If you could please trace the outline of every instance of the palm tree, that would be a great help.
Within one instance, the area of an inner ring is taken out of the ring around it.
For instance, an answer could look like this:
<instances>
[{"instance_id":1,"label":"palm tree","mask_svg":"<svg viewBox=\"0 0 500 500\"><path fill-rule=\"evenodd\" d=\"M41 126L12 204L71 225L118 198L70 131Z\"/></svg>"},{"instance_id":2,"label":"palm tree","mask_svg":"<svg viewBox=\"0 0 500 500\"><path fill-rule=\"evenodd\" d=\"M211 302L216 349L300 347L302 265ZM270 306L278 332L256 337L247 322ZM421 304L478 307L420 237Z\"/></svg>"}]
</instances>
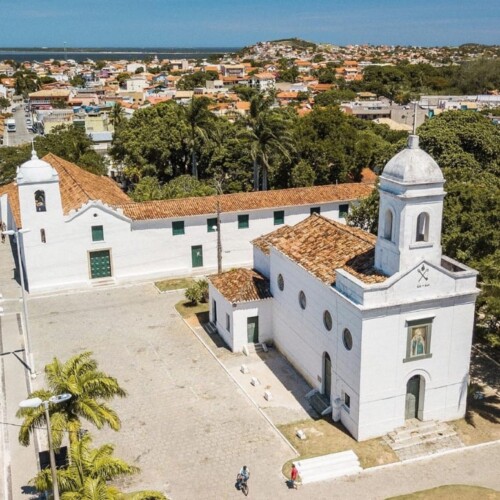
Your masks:
<instances>
[{"instance_id":1,"label":"palm tree","mask_svg":"<svg viewBox=\"0 0 500 500\"><path fill-rule=\"evenodd\" d=\"M30 394L30 398L38 397L44 401L48 400L51 396L69 392L73 396L67 402L49 406L49 412L54 444L56 448L60 446L64 433L68 431L71 445L77 441L78 432L81 428L81 422L82 418L93 424L99 429L107 425L114 430L119 430L121 426L120 419L114 410L105 403L117 396L125 398L126 392L120 386L116 379L97 369L97 363L90 352L83 352L62 363L56 358L49 364L45 366L45 375L48 388L35 391ZM19 434L19 442L25 446L29 445L31 433L38 427L42 427L46 424L43 404L36 408L20 408L17 413L18 417L24 418Z\"/></svg>"},{"instance_id":2,"label":"palm tree","mask_svg":"<svg viewBox=\"0 0 500 500\"><path fill-rule=\"evenodd\" d=\"M206 141L208 137L207 131L209 123L212 121L213 117L208 109L208 99L203 97L197 98L193 97L189 105L185 109L185 118L189 128L189 148L191 152L191 163L192 175L198 179L197 157L198 141Z\"/></svg>"},{"instance_id":3,"label":"palm tree","mask_svg":"<svg viewBox=\"0 0 500 500\"><path fill-rule=\"evenodd\" d=\"M109 119L115 130L123 123L125 117L124 112L124 110L120 102L115 102L114 106L113 106L109 115Z\"/></svg>"},{"instance_id":4,"label":"palm tree","mask_svg":"<svg viewBox=\"0 0 500 500\"><path fill-rule=\"evenodd\" d=\"M86 434L71 447L70 454L70 463L67 469L57 469L57 480L62 500L84 499L93 500L109 500L121 498L122 493L115 487L106 483L122 476L132 475L139 472L139 468L128 464L124 461L113 456L114 446L110 444L105 444L97 448L91 448L92 440L90 435ZM50 468L41 470L30 482L38 492L52 491L52 477Z\"/></svg>"},{"instance_id":5,"label":"palm tree","mask_svg":"<svg viewBox=\"0 0 500 500\"><path fill-rule=\"evenodd\" d=\"M251 138L252 142L251 151L251 155L254 166L254 190L259 190L259 172L262 171L262 190L268 190L268 175L270 167L270 162L272 155L277 154L289 160L293 149L293 141L288 122L279 112L269 111L260 114L257 118L251 132Z\"/></svg>"}]
</instances>

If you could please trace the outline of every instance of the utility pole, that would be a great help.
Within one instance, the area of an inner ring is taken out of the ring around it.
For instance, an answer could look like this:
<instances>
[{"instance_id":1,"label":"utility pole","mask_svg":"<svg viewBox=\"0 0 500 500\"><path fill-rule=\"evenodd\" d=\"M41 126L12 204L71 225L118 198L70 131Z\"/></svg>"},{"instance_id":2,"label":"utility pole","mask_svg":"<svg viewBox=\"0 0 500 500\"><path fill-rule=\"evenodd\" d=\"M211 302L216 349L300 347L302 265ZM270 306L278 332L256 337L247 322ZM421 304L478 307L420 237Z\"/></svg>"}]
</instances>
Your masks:
<instances>
[{"instance_id":1,"label":"utility pole","mask_svg":"<svg viewBox=\"0 0 500 500\"><path fill-rule=\"evenodd\" d=\"M221 275L222 269L222 253L221 232L220 209L220 203L218 199L216 203L217 225L217 273Z\"/></svg>"}]
</instances>

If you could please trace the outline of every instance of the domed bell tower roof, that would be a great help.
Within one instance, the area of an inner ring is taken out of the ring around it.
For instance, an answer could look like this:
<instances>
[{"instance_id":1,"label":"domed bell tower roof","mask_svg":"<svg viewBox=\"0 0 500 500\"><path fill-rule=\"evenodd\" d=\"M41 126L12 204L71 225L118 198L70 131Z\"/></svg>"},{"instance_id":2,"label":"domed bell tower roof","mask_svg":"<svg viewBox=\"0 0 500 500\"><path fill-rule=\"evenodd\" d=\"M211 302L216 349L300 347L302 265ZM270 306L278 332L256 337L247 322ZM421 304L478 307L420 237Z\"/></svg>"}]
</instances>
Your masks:
<instances>
[{"instance_id":1,"label":"domed bell tower roof","mask_svg":"<svg viewBox=\"0 0 500 500\"><path fill-rule=\"evenodd\" d=\"M419 147L419 137L416 135L410 135L408 139L407 147L392 158L386 165L382 173L381 178L396 182L402 184L423 184L444 183L444 178L440 168L433 158Z\"/></svg>"},{"instance_id":2,"label":"domed bell tower roof","mask_svg":"<svg viewBox=\"0 0 500 500\"><path fill-rule=\"evenodd\" d=\"M31 159L18 167L17 172L16 180L18 184L35 184L59 181L57 171L48 163L39 159L34 149L33 148Z\"/></svg>"}]
</instances>

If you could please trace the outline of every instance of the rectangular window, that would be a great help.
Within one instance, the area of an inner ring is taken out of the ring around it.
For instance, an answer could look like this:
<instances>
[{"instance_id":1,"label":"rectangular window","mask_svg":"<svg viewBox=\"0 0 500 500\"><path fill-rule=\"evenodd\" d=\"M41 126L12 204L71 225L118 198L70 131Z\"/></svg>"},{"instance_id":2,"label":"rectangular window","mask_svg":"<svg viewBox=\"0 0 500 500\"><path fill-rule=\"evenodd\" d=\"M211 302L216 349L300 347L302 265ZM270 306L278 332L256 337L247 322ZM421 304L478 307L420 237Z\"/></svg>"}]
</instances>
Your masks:
<instances>
[{"instance_id":1,"label":"rectangular window","mask_svg":"<svg viewBox=\"0 0 500 500\"><path fill-rule=\"evenodd\" d=\"M249 215L247 214L243 215L238 215L238 229L242 229L249 228Z\"/></svg>"},{"instance_id":2,"label":"rectangular window","mask_svg":"<svg viewBox=\"0 0 500 500\"><path fill-rule=\"evenodd\" d=\"M101 225L97 226L92 226L92 241L103 241L104 239L104 237L103 226Z\"/></svg>"},{"instance_id":3,"label":"rectangular window","mask_svg":"<svg viewBox=\"0 0 500 500\"><path fill-rule=\"evenodd\" d=\"M285 214L283 210L279 210L281 211L275 211L273 215L274 215L274 225L280 225L284 224Z\"/></svg>"},{"instance_id":4,"label":"rectangular window","mask_svg":"<svg viewBox=\"0 0 500 500\"><path fill-rule=\"evenodd\" d=\"M350 408L350 396L346 393L344 391L344 404L346 408Z\"/></svg>"},{"instance_id":5,"label":"rectangular window","mask_svg":"<svg viewBox=\"0 0 500 500\"><path fill-rule=\"evenodd\" d=\"M226 329L229 333L230 331L230 315L226 313Z\"/></svg>"},{"instance_id":6,"label":"rectangular window","mask_svg":"<svg viewBox=\"0 0 500 500\"><path fill-rule=\"evenodd\" d=\"M177 235L181 235L185 234L184 225L184 221L175 221L173 222L172 223L172 233L174 236Z\"/></svg>"},{"instance_id":7,"label":"rectangular window","mask_svg":"<svg viewBox=\"0 0 500 500\"><path fill-rule=\"evenodd\" d=\"M404 362L431 357L430 346L432 326L433 318L411 321L406 321L407 331L407 343L406 356Z\"/></svg>"},{"instance_id":8,"label":"rectangular window","mask_svg":"<svg viewBox=\"0 0 500 500\"><path fill-rule=\"evenodd\" d=\"M41 228L43 229L40 229L40 233L41 241L42 243L46 243L46 236L45 229Z\"/></svg>"},{"instance_id":9,"label":"rectangular window","mask_svg":"<svg viewBox=\"0 0 500 500\"><path fill-rule=\"evenodd\" d=\"M207 221L207 232L216 232L217 228L217 218L208 218Z\"/></svg>"},{"instance_id":10,"label":"rectangular window","mask_svg":"<svg viewBox=\"0 0 500 500\"><path fill-rule=\"evenodd\" d=\"M344 218L348 215L349 211L349 204L343 204L339 205L339 216L340 218Z\"/></svg>"},{"instance_id":11,"label":"rectangular window","mask_svg":"<svg viewBox=\"0 0 500 500\"><path fill-rule=\"evenodd\" d=\"M311 207L310 209L310 213L311 215L315 213L319 215L321 210L320 207Z\"/></svg>"}]
</instances>

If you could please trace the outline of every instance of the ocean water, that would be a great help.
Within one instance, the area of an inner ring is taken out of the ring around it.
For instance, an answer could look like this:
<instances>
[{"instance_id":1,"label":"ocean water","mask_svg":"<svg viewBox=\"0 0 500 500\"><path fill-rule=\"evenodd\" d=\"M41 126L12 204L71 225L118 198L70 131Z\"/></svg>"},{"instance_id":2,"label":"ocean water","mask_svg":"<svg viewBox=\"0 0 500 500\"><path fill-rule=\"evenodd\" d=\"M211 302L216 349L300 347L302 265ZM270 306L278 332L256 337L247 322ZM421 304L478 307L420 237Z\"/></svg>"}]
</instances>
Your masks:
<instances>
[{"instance_id":1,"label":"ocean water","mask_svg":"<svg viewBox=\"0 0 500 500\"><path fill-rule=\"evenodd\" d=\"M216 54L234 53L241 49L241 47L210 47L188 48L108 48L104 47L95 49L83 48L41 48L31 48L27 49L17 48L0 48L0 61L10 59L17 62L30 61L43 61L49 59L55 59L59 60L72 59L78 62L84 61L88 59L97 60L140 60L147 56L152 57L156 56L160 59L202 59L207 58L211 55Z\"/></svg>"}]
</instances>

